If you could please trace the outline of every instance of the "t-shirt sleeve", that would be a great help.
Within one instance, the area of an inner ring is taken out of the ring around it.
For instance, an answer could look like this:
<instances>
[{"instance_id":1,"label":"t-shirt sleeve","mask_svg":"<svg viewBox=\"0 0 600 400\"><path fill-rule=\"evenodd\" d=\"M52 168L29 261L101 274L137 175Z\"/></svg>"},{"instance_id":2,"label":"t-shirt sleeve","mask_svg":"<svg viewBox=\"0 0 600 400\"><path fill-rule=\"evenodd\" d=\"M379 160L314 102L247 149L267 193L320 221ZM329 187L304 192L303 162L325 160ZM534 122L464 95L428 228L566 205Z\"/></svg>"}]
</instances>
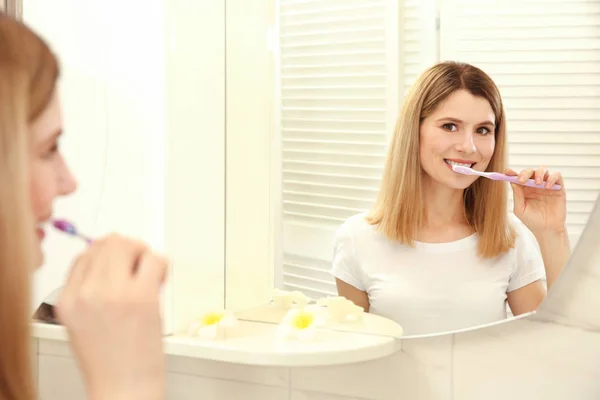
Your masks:
<instances>
[{"instance_id":1,"label":"t-shirt sleeve","mask_svg":"<svg viewBox=\"0 0 600 400\"><path fill-rule=\"evenodd\" d=\"M346 221L335 233L333 242L334 252L333 250L332 274L337 278L351 285L360 290L365 291L366 287L363 272L357 259L351 227Z\"/></svg>"},{"instance_id":2,"label":"t-shirt sleeve","mask_svg":"<svg viewBox=\"0 0 600 400\"><path fill-rule=\"evenodd\" d=\"M516 256L516 262L509 281L508 292L516 290L540 279L545 279L545 268L539 245L533 233L515 216L511 214L511 221L517 232L516 245L515 244Z\"/></svg>"}]
</instances>

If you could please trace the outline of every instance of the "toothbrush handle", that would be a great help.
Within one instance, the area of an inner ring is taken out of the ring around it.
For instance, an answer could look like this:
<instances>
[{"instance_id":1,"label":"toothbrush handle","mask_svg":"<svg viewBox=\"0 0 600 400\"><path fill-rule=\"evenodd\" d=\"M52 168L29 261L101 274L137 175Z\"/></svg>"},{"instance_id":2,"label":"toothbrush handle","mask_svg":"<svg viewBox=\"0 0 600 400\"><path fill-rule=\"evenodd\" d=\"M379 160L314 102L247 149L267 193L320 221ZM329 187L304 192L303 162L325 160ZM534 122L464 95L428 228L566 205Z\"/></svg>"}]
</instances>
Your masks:
<instances>
[{"instance_id":1,"label":"toothbrush handle","mask_svg":"<svg viewBox=\"0 0 600 400\"><path fill-rule=\"evenodd\" d=\"M537 184L534 179L529 179L524 183L519 182L518 177L516 176L506 176L506 180L513 183L529 187L543 189L556 190L560 190L562 185L554 184L552 187L548 188L546 187L546 183L544 182L540 184Z\"/></svg>"}]
</instances>

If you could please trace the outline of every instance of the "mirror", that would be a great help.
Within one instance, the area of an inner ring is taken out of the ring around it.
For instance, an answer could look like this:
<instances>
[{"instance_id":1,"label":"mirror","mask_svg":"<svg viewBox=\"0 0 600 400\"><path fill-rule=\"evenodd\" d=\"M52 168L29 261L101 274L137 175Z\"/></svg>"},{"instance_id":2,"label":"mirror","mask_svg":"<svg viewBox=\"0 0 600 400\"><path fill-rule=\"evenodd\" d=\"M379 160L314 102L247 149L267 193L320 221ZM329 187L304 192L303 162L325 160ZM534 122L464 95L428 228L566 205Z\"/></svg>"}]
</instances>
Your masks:
<instances>
[{"instance_id":1,"label":"mirror","mask_svg":"<svg viewBox=\"0 0 600 400\"><path fill-rule=\"evenodd\" d=\"M379 292L404 294L404 302L372 303L370 312L359 317L338 296L332 273L335 233L346 220L370 209L379 190L387 153L400 109L411 86L425 69L443 59L474 63L494 79L503 97L508 123L507 141L510 165L515 169L543 165L563 173L568 190L567 225L572 248L578 241L600 187L600 135L596 127L600 105L599 8L597 2L523 3L515 1L324 1L320 2L227 0L225 8L221 2L197 2L184 10L168 4L165 17L138 18L136 34L128 30L130 21L117 16L139 14L132 4L130 12L109 13L99 5L92 13L74 5L45 5L39 2L25 8L24 19L46 36L64 60L63 99L68 130L88 135L66 135L64 149L81 182L77 197L60 202L56 210L63 216L70 215L84 232L96 236L115 230L149 241L175 260L164 307L173 332L217 308L231 310L240 318L280 324L288 311L277 303L298 290L322 310L326 301L350 312L348 322L330 321L327 328L405 337L471 327L483 321L449 317L447 326L417 307L440 292L458 300L462 292L432 271L431 280L412 281L389 288L372 287L370 295L374 300ZM60 286L73 254L83 246L54 233L47 242L50 267L38 272L37 305ZM122 196L133 156L139 178L135 195ZM88 13L104 15L118 41L99 34L105 26L87 23ZM499 319L510 315L503 293L492 300ZM389 307L390 303L428 325L415 328ZM106 60L65 38L74 37L103 50ZM65 20L46 19L46 7L64 7ZM148 39L166 46L126 52ZM468 293L489 292L476 285Z\"/></svg>"},{"instance_id":2,"label":"mirror","mask_svg":"<svg viewBox=\"0 0 600 400\"><path fill-rule=\"evenodd\" d=\"M370 209L379 190L388 147L403 100L421 72L438 61L455 60L471 63L490 75L501 91L506 112L509 165L516 170L544 165L564 175L568 194L566 221L571 248L575 248L600 188L600 133L595 126L600 105L599 10L597 3L524 3L515 1L490 1L486 2L441 0L372 3L360 2L342 6L335 2L311 4L280 0L277 17L279 37L275 65L276 154L273 165L274 259L274 286L290 295L298 291L314 301L337 295L332 270L335 232L350 218ZM367 317L385 315L402 328L404 337L473 327L512 316L505 294L519 284L495 292L492 283L471 286L445 279L440 267L434 264L429 281L415 275L402 275L405 279L392 285L383 272L371 279L369 295L377 307ZM274 296L272 305L262 304L238 314L249 319L281 324L285 314ZM524 234L530 243L521 252L526 259L541 261L534 237ZM346 324L345 328L358 331L378 330L373 325ZM477 279L465 268L456 272L467 279ZM493 312L475 305L489 300ZM453 315L452 311L463 308L470 316ZM429 303L440 297L436 315ZM513 208L512 192L509 188L508 210ZM468 288L472 296L463 296L459 287ZM399 331L387 332L383 329L381 334L395 336ZM228 285L228 294L238 289ZM467 307L455 299L465 299ZM250 276L243 284L251 286ZM512 277L504 277L507 286Z\"/></svg>"}]
</instances>

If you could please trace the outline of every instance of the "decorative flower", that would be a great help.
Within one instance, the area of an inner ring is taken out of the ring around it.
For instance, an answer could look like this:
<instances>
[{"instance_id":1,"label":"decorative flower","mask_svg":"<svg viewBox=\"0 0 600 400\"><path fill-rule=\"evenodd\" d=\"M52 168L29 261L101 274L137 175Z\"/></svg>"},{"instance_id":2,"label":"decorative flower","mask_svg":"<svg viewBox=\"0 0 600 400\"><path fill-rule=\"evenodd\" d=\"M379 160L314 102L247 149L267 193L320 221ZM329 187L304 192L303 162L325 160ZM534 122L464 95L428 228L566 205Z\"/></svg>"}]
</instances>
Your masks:
<instances>
[{"instance_id":1,"label":"decorative flower","mask_svg":"<svg viewBox=\"0 0 600 400\"><path fill-rule=\"evenodd\" d=\"M272 300L274 305L280 307L287 309L291 308L292 305L295 304L301 307L305 306L312 300L303 293L299 291L286 291L275 288L272 293Z\"/></svg>"},{"instance_id":2,"label":"decorative flower","mask_svg":"<svg viewBox=\"0 0 600 400\"><path fill-rule=\"evenodd\" d=\"M342 296L332 296L317 300L317 305L327 307L330 319L335 322L339 322L347 320L357 321L361 320L364 312L363 308L354 304L351 300L349 300Z\"/></svg>"},{"instance_id":3,"label":"decorative flower","mask_svg":"<svg viewBox=\"0 0 600 400\"><path fill-rule=\"evenodd\" d=\"M222 335L224 328L232 327L237 323L237 319L232 312L226 311L213 311L202 315L200 319L192 324L188 332L190 335L199 337L203 339L214 339Z\"/></svg>"},{"instance_id":4,"label":"decorative flower","mask_svg":"<svg viewBox=\"0 0 600 400\"><path fill-rule=\"evenodd\" d=\"M316 334L317 329L325 324L326 320L320 313L318 307L301 307L292 309L288 311L280 325L280 334L285 338L293 338L302 341L306 341L313 340Z\"/></svg>"}]
</instances>

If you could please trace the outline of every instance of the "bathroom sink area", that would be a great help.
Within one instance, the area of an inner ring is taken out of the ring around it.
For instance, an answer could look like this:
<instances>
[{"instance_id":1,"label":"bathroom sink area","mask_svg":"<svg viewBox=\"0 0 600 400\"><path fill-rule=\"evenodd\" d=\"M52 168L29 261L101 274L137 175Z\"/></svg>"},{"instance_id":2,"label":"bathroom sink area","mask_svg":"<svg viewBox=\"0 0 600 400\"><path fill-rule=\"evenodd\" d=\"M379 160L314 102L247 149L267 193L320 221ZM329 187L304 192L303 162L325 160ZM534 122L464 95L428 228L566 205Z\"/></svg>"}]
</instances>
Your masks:
<instances>
[{"instance_id":1,"label":"bathroom sink area","mask_svg":"<svg viewBox=\"0 0 600 400\"><path fill-rule=\"evenodd\" d=\"M393 337L320 329L312 341L284 340L277 335L277 325L267 323L248 321L239 321L237 327L224 330L223 338L215 339L202 339L183 334L168 335L164 339L165 354L169 355L249 365L279 367L324 366L357 363L387 357L400 349L400 342ZM34 338L56 341L68 341L68 334L63 326L34 322L32 326L32 333Z\"/></svg>"}]
</instances>

